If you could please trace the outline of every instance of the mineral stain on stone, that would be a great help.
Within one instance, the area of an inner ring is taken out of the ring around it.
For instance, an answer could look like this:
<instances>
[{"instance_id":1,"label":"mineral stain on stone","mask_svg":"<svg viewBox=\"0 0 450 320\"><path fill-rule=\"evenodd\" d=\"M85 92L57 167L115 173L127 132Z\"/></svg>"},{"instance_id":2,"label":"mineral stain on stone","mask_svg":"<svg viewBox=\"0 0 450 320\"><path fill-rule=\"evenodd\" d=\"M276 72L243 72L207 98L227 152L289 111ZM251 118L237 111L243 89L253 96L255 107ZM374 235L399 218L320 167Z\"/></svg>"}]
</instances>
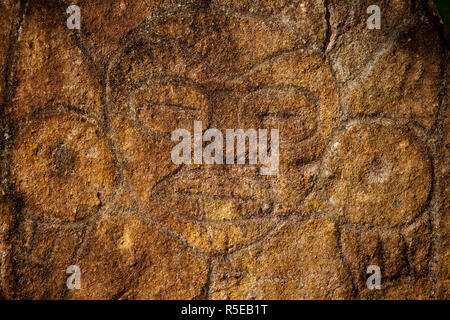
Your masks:
<instances>
[{"instance_id":1,"label":"mineral stain on stone","mask_svg":"<svg viewBox=\"0 0 450 320\"><path fill-rule=\"evenodd\" d=\"M0 125L0 297L24 299L450 299L449 238L450 130L448 42L430 1L378 1L382 11L382 29L369 31L366 26L368 1L278 0L175 1L167 0L72 1L82 9L82 30L67 30L64 12L69 2L0 0L0 16L5 25L0 31L0 103L3 116ZM172 164L170 132L181 127L190 130L194 121L202 121L204 129L275 128L281 131L279 174L262 178L258 166ZM382 269L382 290L368 290L366 267L375 263ZM81 266L82 289L67 290L65 269L70 265Z\"/></svg>"},{"instance_id":2,"label":"mineral stain on stone","mask_svg":"<svg viewBox=\"0 0 450 320\"><path fill-rule=\"evenodd\" d=\"M69 147L65 146L63 143L59 143L56 148L55 151L55 157L54 164L58 173L62 176L70 174L73 170L75 165L76 156L74 151Z\"/></svg>"}]
</instances>

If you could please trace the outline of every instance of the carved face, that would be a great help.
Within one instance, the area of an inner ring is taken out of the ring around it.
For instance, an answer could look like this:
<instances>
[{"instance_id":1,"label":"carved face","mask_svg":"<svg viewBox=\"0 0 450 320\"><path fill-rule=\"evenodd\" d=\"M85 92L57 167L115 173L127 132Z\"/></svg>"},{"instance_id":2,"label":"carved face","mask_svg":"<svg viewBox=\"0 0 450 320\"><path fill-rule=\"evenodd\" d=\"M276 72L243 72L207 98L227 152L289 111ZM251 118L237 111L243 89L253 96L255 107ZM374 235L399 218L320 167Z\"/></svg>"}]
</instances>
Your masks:
<instances>
[{"instance_id":1,"label":"carved face","mask_svg":"<svg viewBox=\"0 0 450 320\"><path fill-rule=\"evenodd\" d=\"M6 26L5 60L8 65L5 112L1 127L2 166L0 190L0 236L1 266L0 295L13 298L39 299L43 298L230 299L418 298L440 297L439 288L445 286L445 262L443 217L448 206L445 201L449 139L445 90L445 48L429 18L430 8L397 1L383 1L385 20L380 30L366 29L366 2L237 0L217 1L78 1L83 8L83 25L76 35L67 29L60 7L33 0L15 8L23 17ZM173 163L171 133L178 128L193 131L193 121L201 121L204 129L279 129L281 153L277 175L261 176L261 165L177 165ZM81 267L82 290L66 291L67 269L71 264ZM383 290L369 290L367 267L380 266ZM109 69L101 73L107 61ZM151 12L152 18L142 21Z\"/></svg>"},{"instance_id":2,"label":"carved face","mask_svg":"<svg viewBox=\"0 0 450 320\"><path fill-rule=\"evenodd\" d=\"M129 45L117 55L109 70L107 95L115 141L125 173L136 196L140 209L178 236L200 250L210 252L233 250L261 238L277 225L287 215L299 212L300 204L310 191L317 172L317 161L330 131L336 111L336 93L330 73L318 56L297 50L298 40L295 33L277 26L267 26L254 18L218 13L188 13L150 20L128 37ZM260 176L259 165L174 165L171 160L171 150L176 143L170 140L171 132L180 128L193 132L193 121L202 121L203 129L216 128L224 132L229 129L278 129L280 134L280 166L278 174L273 176Z\"/></svg>"}]
</instances>

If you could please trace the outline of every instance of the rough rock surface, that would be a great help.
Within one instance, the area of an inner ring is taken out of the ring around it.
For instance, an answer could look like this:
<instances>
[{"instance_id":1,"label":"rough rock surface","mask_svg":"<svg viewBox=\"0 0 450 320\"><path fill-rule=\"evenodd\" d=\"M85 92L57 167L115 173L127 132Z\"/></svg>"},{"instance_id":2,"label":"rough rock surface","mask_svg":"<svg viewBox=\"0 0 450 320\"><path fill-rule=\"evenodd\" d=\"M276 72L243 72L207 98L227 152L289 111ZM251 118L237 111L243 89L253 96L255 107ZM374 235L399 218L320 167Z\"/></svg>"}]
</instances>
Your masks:
<instances>
[{"instance_id":1,"label":"rough rock surface","mask_svg":"<svg viewBox=\"0 0 450 320\"><path fill-rule=\"evenodd\" d=\"M88 1L0 0L0 113L0 298L20 299L450 299L450 71L447 36L431 1L377 1L382 11L381 30L369 30L366 25L370 0L347 1L333 0L235 0L213 1L142 0ZM260 165L176 165L171 162L171 132L177 128L193 129L193 121L202 121L204 129L280 129L280 165L278 175L260 176ZM82 30L68 30L66 8L73 3L81 8ZM369 291L366 284L368 265L381 267L382 289ZM81 289L68 290L66 268L75 264L81 269Z\"/></svg>"}]
</instances>

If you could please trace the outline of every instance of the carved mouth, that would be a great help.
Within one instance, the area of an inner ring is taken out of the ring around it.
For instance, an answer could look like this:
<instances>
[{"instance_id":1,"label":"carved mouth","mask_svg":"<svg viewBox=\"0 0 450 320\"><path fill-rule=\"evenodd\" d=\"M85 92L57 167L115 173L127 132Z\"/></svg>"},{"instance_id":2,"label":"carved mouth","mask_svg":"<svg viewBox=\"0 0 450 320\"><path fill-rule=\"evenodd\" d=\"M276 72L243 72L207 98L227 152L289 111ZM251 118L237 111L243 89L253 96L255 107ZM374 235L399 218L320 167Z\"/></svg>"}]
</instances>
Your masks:
<instances>
[{"instance_id":1,"label":"carved mouth","mask_svg":"<svg viewBox=\"0 0 450 320\"><path fill-rule=\"evenodd\" d=\"M193 220L201 222L240 221L250 219L267 217L272 212L273 204L269 191L268 182L259 175L259 170L255 167L221 166L210 166L212 167L191 169L185 167L160 182L154 189L152 194L159 211L168 212L188 220Z\"/></svg>"},{"instance_id":2,"label":"carved mouth","mask_svg":"<svg viewBox=\"0 0 450 320\"><path fill-rule=\"evenodd\" d=\"M169 231L194 248L208 253L227 252L241 248L264 237L278 225L277 217L272 216L273 203L266 178L259 175L259 168L247 166L231 165L227 166L205 166L194 168L185 166L173 174L165 178L153 188L151 198L151 215Z\"/></svg>"}]
</instances>

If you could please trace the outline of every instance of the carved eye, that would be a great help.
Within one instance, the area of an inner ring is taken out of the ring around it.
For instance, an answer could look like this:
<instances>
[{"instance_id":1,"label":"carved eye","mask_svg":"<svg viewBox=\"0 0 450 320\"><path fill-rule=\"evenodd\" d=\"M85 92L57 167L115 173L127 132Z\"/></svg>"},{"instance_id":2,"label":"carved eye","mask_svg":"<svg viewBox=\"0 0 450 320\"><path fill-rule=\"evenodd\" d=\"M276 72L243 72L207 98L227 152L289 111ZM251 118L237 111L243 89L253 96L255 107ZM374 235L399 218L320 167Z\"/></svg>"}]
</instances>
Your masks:
<instances>
[{"instance_id":1,"label":"carved eye","mask_svg":"<svg viewBox=\"0 0 450 320\"><path fill-rule=\"evenodd\" d=\"M175 83L158 80L152 80L132 93L129 98L128 103L132 118L140 123L152 134L162 134L166 136L176 129L183 128L189 130L193 130L193 125L194 121L207 121L208 103L205 95L201 92L199 88L192 84L182 83Z\"/></svg>"},{"instance_id":2,"label":"carved eye","mask_svg":"<svg viewBox=\"0 0 450 320\"><path fill-rule=\"evenodd\" d=\"M264 88L250 93L241 100L240 109L241 124L247 127L252 126L257 128L278 129L284 138L280 143L294 143L304 140L313 135L317 127L317 116L316 103L307 90L299 87L285 87L281 88Z\"/></svg>"},{"instance_id":3,"label":"carved eye","mask_svg":"<svg viewBox=\"0 0 450 320\"><path fill-rule=\"evenodd\" d=\"M73 221L87 217L97 211L105 201L110 201L114 195L115 183L117 175L112 154L107 142L102 135L96 122L75 113L50 108L45 110L49 114L42 114L20 130L15 140L12 155L13 165L11 173L18 189L27 205L35 209L37 214L66 221Z\"/></svg>"}]
</instances>

